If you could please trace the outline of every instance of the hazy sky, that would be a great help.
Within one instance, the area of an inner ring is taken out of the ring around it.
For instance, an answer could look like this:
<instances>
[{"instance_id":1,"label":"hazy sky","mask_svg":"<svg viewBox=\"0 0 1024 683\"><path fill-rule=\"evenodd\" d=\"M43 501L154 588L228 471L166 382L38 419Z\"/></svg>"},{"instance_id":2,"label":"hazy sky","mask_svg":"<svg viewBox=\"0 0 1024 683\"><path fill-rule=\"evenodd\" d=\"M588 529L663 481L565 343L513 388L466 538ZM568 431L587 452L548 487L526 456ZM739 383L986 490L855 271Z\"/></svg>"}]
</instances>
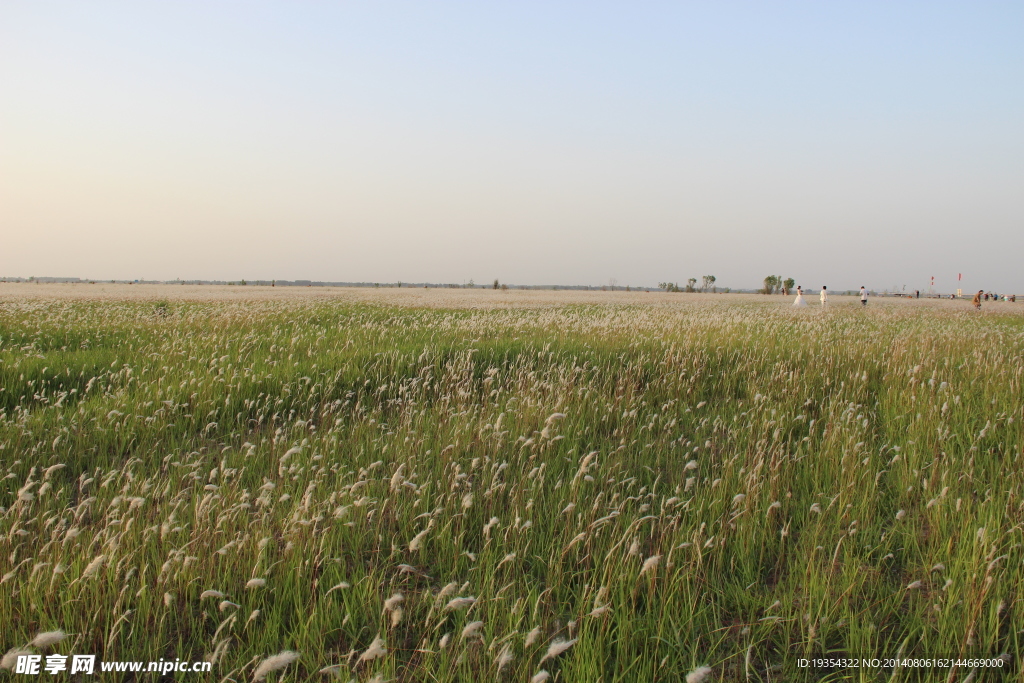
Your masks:
<instances>
[{"instance_id":1,"label":"hazy sky","mask_svg":"<svg viewBox=\"0 0 1024 683\"><path fill-rule=\"evenodd\" d=\"M948 292L962 271L964 288L1024 292L1024 2L464 2L5 2L0 6L0 275L170 279L310 279L346 281L484 282L645 285L714 273L722 286L754 287L768 274L791 276L808 287L926 288L931 275Z\"/></svg>"}]
</instances>

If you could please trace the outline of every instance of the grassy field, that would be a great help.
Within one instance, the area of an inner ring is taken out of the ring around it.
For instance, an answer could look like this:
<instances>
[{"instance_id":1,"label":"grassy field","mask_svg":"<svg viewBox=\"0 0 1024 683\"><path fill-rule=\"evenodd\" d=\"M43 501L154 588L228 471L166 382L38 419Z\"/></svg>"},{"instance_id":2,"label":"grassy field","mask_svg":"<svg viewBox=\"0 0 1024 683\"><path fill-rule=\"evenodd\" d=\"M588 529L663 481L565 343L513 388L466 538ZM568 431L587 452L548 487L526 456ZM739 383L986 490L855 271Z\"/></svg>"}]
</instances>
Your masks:
<instances>
[{"instance_id":1,"label":"grassy field","mask_svg":"<svg viewBox=\"0 0 1024 683\"><path fill-rule=\"evenodd\" d=\"M19 285L2 290L0 314L0 648L23 648L41 632L63 630L65 639L31 652L99 654L101 660L209 660L214 673L178 675L192 680L567 681L792 680L1012 680L1019 676L1022 632L1024 304L994 304L978 315L964 302L873 301L868 309L838 297L832 311L794 310L782 298L608 293L434 293L391 291L336 296L291 292L180 295L181 288L137 288L126 294ZM798 658L831 657L1006 658L1004 668L803 669ZM284 650L299 656L268 675L260 663Z\"/></svg>"}]
</instances>

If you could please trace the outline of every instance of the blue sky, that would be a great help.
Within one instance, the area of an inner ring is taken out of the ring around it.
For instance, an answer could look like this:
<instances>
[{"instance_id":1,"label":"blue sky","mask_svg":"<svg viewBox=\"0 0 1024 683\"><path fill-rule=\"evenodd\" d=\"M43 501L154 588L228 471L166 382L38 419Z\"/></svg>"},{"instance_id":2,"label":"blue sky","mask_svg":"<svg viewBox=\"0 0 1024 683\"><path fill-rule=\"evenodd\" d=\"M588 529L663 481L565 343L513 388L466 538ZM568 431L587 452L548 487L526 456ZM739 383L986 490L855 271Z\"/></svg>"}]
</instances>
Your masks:
<instances>
[{"instance_id":1,"label":"blue sky","mask_svg":"<svg viewBox=\"0 0 1024 683\"><path fill-rule=\"evenodd\" d=\"M808 287L925 288L931 275L946 292L964 272L963 287L1024 292L1019 255L1024 249L1024 70L1024 5L1017 3L188 3L23 2L0 5L0 220L7 245L0 253L0 274L125 278L296 279L463 282L651 284L714 273L723 286L754 287L768 274L791 276Z\"/></svg>"}]
</instances>

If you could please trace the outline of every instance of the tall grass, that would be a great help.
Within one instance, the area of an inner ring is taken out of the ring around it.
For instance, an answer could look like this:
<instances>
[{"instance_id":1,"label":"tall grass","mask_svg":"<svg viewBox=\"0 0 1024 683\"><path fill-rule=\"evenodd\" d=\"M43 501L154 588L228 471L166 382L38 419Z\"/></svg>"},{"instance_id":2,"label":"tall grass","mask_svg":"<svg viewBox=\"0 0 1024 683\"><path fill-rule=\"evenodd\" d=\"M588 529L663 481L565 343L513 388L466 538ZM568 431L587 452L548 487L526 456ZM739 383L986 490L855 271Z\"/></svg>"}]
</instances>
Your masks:
<instances>
[{"instance_id":1,"label":"tall grass","mask_svg":"<svg viewBox=\"0 0 1024 683\"><path fill-rule=\"evenodd\" d=\"M799 670L796 658L818 656L992 657L1020 652L1022 568L1022 316L914 308L834 309L830 315L804 315L772 303L702 303L677 309L636 306L570 306L532 310L447 311L293 300L238 302L7 302L0 311L0 612L6 619L0 647L23 648L41 631L66 631L54 652L98 654L106 660L211 659L217 680L303 680L316 675L400 681L511 680L602 681L674 681L704 665L712 680L873 680L877 672ZM971 673L902 670L894 680L961 679Z\"/></svg>"}]
</instances>

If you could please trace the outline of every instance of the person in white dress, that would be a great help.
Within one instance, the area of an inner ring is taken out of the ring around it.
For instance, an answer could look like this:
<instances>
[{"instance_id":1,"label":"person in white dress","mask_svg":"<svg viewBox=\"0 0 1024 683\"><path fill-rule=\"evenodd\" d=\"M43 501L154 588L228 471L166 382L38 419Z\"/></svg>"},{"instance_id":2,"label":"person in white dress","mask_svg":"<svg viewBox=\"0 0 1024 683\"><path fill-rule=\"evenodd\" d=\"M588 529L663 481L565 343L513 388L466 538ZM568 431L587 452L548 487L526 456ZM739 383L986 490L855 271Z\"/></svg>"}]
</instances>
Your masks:
<instances>
[{"instance_id":1,"label":"person in white dress","mask_svg":"<svg viewBox=\"0 0 1024 683\"><path fill-rule=\"evenodd\" d=\"M821 305L823 309L827 308L828 304L828 298L827 287L823 286L820 293L820 299Z\"/></svg>"},{"instance_id":2,"label":"person in white dress","mask_svg":"<svg viewBox=\"0 0 1024 683\"><path fill-rule=\"evenodd\" d=\"M793 304L794 307L805 307L808 305L803 295L802 289L799 285L797 288L797 295L795 300Z\"/></svg>"}]
</instances>

